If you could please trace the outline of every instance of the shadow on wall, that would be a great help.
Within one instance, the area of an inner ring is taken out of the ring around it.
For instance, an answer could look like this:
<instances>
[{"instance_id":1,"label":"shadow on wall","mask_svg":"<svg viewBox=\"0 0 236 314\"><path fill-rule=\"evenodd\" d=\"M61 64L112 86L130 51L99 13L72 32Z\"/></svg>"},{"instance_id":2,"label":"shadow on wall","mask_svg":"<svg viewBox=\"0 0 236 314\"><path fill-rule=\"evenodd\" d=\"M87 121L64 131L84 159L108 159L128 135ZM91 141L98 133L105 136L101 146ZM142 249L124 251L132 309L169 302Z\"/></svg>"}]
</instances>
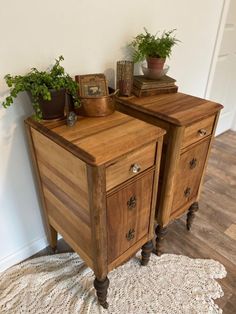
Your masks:
<instances>
[{"instance_id":1,"label":"shadow on wall","mask_svg":"<svg viewBox=\"0 0 236 314\"><path fill-rule=\"evenodd\" d=\"M123 57L124 55L123 60L128 60L132 61L133 60L133 56L132 58L134 52L133 48L129 45L131 41L134 38L130 38L130 41L125 45L121 48L122 53ZM141 70L141 63L139 62L134 64L134 75L141 75L143 74Z\"/></svg>"},{"instance_id":2,"label":"shadow on wall","mask_svg":"<svg viewBox=\"0 0 236 314\"><path fill-rule=\"evenodd\" d=\"M2 253L11 251L16 249L18 242L21 246L29 243L29 239L32 241L39 237L43 237L42 219L39 207L39 198L36 193L35 181L32 174L34 173L31 163L24 124L24 119L32 114L33 110L27 93L21 93L9 109L0 108L0 138L1 148L0 161L1 173L0 183L1 216L7 227L7 230L1 227L0 221L0 233L4 233L1 238L7 237L8 241L4 241L5 248L1 249Z\"/></svg>"},{"instance_id":3,"label":"shadow on wall","mask_svg":"<svg viewBox=\"0 0 236 314\"><path fill-rule=\"evenodd\" d=\"M115 88L115 70L113 68L109 68L104 71L104 72L106 79L108 83L108 86L113 88L114 90Z\"/></svg>"},{"instance_id":4,"label":"shadow on wall","mask_svg":"<svg viewBox=\"0 0 236 314\"><path fill-rule=\"evenodd\" d=\"M108 86L114 88L112 89L116 89L116 84L117 66L117 62L120 61L125 60L132 61L132 51L130 47L128 47L128 44L122 47L121 46L122 57L114 61L114 68L112 68L110 67L105 70L104 73L108 82ZM139 75L143 74L141 70L141 66L140 63L136 63L135 65L134 63L134 75Z\"/></svg>"}]
</instances>

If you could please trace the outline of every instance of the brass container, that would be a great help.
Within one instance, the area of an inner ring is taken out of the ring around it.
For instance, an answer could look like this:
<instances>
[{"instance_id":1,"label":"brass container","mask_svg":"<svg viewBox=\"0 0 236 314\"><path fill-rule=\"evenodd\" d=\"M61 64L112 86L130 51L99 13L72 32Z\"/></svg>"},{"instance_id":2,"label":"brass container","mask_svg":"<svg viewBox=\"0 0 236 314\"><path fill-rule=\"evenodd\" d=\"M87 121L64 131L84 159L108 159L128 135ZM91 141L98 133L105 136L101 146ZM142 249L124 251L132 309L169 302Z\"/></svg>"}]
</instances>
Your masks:
<instances>
[{"instance_id":1,"label":"brass container","mask_svg":"<svg viewBox=\"0 0 236 314\"><path fill-rule=\"evenodd\" d=\"M76 113L79 115L85 116L96 117L101 117L106 116L112 114L115 110L114 98L115 96L118 92L118 90L116 90L116 91L106 96L96 97L83 97L79 96L81 105L77 110L76 108Z\"/></svg>"}]
</instances>

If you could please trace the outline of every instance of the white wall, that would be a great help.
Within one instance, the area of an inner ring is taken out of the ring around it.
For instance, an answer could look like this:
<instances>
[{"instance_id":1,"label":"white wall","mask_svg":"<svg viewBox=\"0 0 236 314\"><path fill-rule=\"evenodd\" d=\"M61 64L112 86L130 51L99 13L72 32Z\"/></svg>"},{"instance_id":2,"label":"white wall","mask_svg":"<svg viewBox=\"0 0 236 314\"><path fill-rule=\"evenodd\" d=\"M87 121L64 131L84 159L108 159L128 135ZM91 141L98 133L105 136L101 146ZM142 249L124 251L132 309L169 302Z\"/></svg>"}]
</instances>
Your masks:
<instances>
[{"instance_id":1,"label":"white wall","mask_svg":"<svg viewBox=\"0 0 236 314\"><path fill-rule=\"evenodd\" d=\"M197 1L181 0L177 1L171 0L128 0L113 1L103 0L73 0L69 1L55 0L48 1L44 0L38 1L26 0L16 1L10 0L6 1L0 0L0 27L1 31L0 60L0 97L2 102L7 90L3 78L6 73L17 74L23 74L33 66L43 69L52 63L55 58L62 54L65 58L64 66L71 75L88 73L105 72L108 76L111 85L114 85L114 72L116 61L124 58L127 54L126 44L145 26L152 32L177 28L177 36L182 42L173 50L173 54L169 64L171 68L169 74L177 79L180 91L203 97L206 86L223 0L201 0ZM46 245L45 236L42 224L40 210L29 158L23 125L23 119L32 112L29 100L25 94L19 96L12 107L8 110L0 109L0 175L0 269L3 269L27 257L42 248Z\"/></svg>"}]
</instances>

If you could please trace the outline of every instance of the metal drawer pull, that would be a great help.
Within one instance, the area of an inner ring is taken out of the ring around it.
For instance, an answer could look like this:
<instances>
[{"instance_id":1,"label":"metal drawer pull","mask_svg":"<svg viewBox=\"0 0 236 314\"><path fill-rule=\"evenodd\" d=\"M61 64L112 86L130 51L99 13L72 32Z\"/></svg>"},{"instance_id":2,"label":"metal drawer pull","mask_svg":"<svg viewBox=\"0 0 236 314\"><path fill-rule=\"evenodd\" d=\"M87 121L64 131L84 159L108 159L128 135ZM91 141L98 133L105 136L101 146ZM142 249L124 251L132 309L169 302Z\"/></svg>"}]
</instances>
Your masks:
<instances>
[{"instance_id":1,"label":"metal drawer pull","mask_svg":"<svg viewBox=\"0 0 236 314\"><path fill-rule=\"evenodd\" d=\"M197 163L197 159L195 158L193 158L189 163L189 165L190 169L194 169L196 167Z\"/></svg>"},{"instance_id":2,"label":"metal drawer pull","mask_svg":"<svg viewBox=\"0 0 236 314\"><path fill-rule=\"evenodd\" d=\"M198 129L198 134L201 136L205 136L207 134L207 130L205 129L200 129L199 131Z\"/></svg>"},{"instance_id":3,"label":"metal drawer pull","mask_svg":"<svg viewBox=\"0 0 236 314\"><path fill-rule=\"evenodd\" d=\"M137 172L138 174L141 170L141 166L139 164L135 163L136 164L132 164L130 168L131 171L136 174Z\"/></svg>"},{"instance_id":4,"label":"metal drawer pull","mask_svg":"<svg viewBox=\"0 0 236 314\"><path fill-rule=\"evenodd\" d=\"M126 235L126 239L129 241L133 239L134 239L135 235L135 230L134 229L130 229Z\"/></svg>"},{"instance_id":5,"label":"metal drawer pull","mask_svg":"<svg viewBox=\"0 0 236 314\"><path fill-rule=\"evenodd\" d=\"M136 207L137 201L136 196L132 196L127 202L127 205L128 209L134 209Z\"/></svg>"},{"instance_id":6,"label":"metal drawer pull","mask_svg":"<svg viewBox=\"0 0 236 314\"><path fill-rule=\"evenodd\" d=\"M184 192L184 196L187 197L189 197L191 193L191 188L189 187L187 187Z\"/></svg>"}]
</instances>

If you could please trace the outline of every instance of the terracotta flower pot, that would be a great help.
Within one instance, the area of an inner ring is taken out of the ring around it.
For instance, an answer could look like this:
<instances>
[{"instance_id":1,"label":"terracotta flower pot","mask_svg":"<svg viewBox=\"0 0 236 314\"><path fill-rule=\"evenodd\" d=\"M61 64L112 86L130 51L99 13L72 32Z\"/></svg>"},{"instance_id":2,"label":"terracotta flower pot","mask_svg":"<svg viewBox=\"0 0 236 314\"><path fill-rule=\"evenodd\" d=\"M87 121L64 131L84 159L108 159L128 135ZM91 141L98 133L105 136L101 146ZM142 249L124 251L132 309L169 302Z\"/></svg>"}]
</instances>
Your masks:
<instances>
[{"instance_id":1,"label":"terracotta flower pot","mask_svg":"<svg viewBox=\"0 0 236 314\"><path fill-rule=\"evenodd\" d=\"M162 70L164 66L165 60L167 59L159 58L152 57L148 57L146 58L147 62L147 65L149 69L151 69Z\"/></svg>"}]
</instances>

